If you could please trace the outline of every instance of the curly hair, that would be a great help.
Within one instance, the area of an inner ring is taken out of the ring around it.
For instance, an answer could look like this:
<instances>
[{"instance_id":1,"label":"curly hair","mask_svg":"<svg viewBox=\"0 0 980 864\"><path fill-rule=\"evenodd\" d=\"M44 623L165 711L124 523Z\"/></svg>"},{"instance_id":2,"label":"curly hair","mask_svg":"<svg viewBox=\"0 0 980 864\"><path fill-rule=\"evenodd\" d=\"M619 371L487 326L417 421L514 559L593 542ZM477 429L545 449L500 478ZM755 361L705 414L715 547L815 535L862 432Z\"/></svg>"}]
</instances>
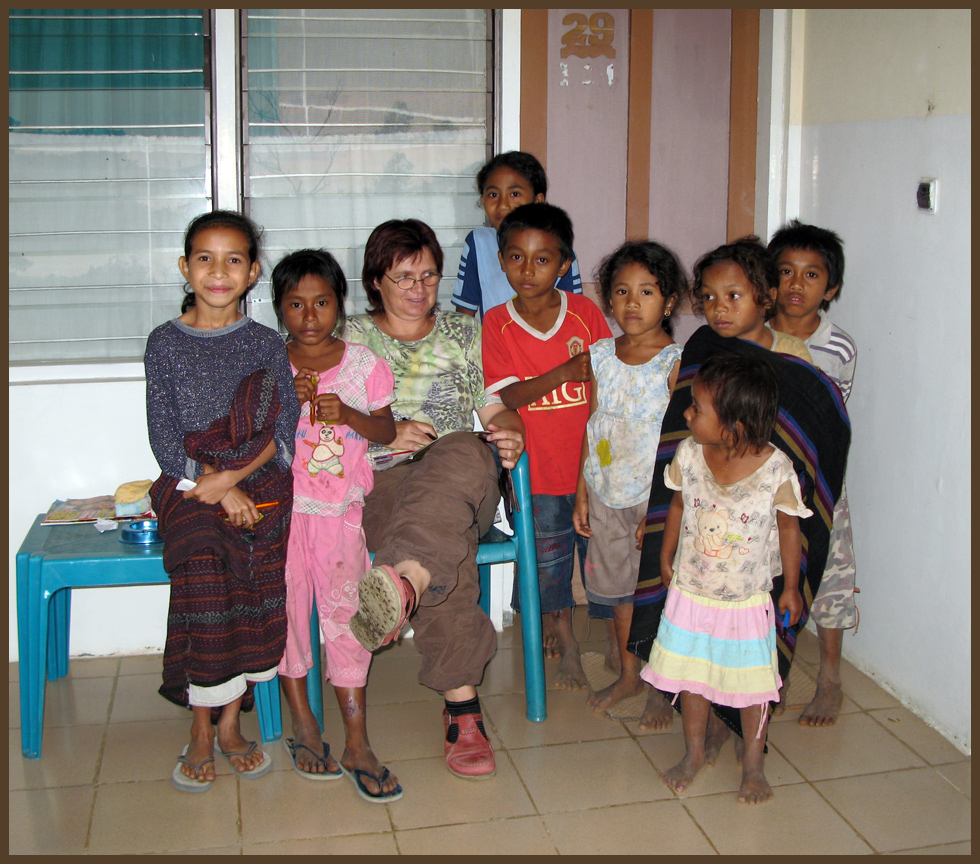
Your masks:
<instances>
[{"instance_id":1,"label":"curly hair","mask_svg":"<svg viewBox=\"0 0 980 864\"><path fill-rule=\"evenodd\" d=\"M775 301L772 295L772 289L778 287L778 275L758 237L751 235L739 239L731 243L722 245L700 257L694 267L691 295L692 310L699 316L704 315L703 280L704 273L711 267L726 262L731 262L739 266L752 286L756 304L769 311L775 310Z\"/></svg>"},{"instance_id":2,"label":"curly hair","mask_svg":"<svg viewBox=\"0 0 980 864\"><path fill-rule=\"evenodd\" d=\"M687 289L687 281L681 265L675 254L668 248L651 240L644 241L627 241L603 259L594 271L594 279L599 285L599 294L605 313L610 314L613 284L619 271L628 264L635 263L646 269L655 279L665 300L675 297L675 307ZM671 332L669 319L665 318L662 326L666 332Z\"/></svg>"}]
</instances>

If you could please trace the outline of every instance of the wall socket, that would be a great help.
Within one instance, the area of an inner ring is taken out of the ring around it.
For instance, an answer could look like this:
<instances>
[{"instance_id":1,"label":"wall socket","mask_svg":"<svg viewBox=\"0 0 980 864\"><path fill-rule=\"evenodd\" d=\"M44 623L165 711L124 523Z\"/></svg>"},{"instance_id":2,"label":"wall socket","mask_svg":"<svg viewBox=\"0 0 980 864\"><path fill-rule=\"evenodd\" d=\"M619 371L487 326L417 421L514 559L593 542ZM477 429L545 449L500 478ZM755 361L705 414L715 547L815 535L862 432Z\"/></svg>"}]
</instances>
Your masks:
<instances>
[{"instance_id":1,"label":"wall socket","mask_svg":"<svg viewBox=\"0 0 980 864\"><path fill-rule=\"evenodd\" d=\"M938 204L938 178L921 178L918 185L916 195L917 205L919 212L934 214L937 212Z\"/></svg>"}]
</instances>

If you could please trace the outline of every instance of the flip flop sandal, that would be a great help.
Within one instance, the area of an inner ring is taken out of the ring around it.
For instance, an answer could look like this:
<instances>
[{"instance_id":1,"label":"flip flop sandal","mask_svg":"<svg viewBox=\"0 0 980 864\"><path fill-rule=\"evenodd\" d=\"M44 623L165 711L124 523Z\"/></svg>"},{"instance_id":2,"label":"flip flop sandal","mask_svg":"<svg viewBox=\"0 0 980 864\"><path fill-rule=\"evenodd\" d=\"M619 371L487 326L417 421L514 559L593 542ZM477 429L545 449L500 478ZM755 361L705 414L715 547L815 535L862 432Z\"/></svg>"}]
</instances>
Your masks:
<instances>
[{"instance_id":1,"label":"flip flop sandal","mask_svg":"<svg viewBox=\"0 0 980 864\"><path fill-rule=\"evenodd\" d=\"M379 790L390 775L390 771L385 765L382 769L382 773L380 779L366 770L357 769L349 770L340 765L342 772L351 779L354 784L358 795L364 800L370 803L378 803L383 804L390 803L399 799L403 796L403 789L400 784L387 793L373 794L365 785L361 778L366 777L377 783Z\"/></svg>"},{"instance_id":2,"label":"flip flop sandal","mask_svg":"<svg viewBox=\"0 0 980 864\"><path fill-rule=\"evenodd\" d=\"M237 770L231 760L235 757L250 758L258 746L257 742L251 740L248 750L244 752L238 751L220 751L222 755L228 760L237 776L247 779L255 779L264 775L270 771L272 767L272 757L267 751L263 751L263 761L257 766L249 770L242 772Z\"/></svg>"},{"instance_id":3,"label":"flip flop sandal","mask_svg":"<svg viewBox=\"0 0 980 864\"><path fill-rule=\"evenodd\" d=\"M175 788L182 792L199 793L206 792L213 784L212 780L202 781L189 777L181 771L181 764L190 765L196 773L207 764L215 761L213 756L208 757L196 764L186 757L186 753L190 745L186 745L178 759L172 775L172 781Z\"/></svg>"},{"instance_id":4,"label":"flip flop sandal","mask_svg":"<svg viewBox=\"0 0 980 864\"><path fill-rule=\"evenodd\" d=\"M339 767L336 772L326 771L326 765L330 750L329 744L321 741L323 749L321 754L317 754L313 749L301 744L297 744L293 738L284 738L283 743L288 753L295 771L305 779L316 781L326 781L340 779L343 775L343 769ZM296 754L299 749L305 750L314 756L315 761L322 763L324 768L324 772L313 772L300 769L296 761Z\"/></svg>"},{"instance_id":5,"label":"flip flop sandal","mask_svg":"<svg viewBox=\"0 0 980 864\"><path fill-rule=\"evenodd\" d=\"M405 581L389 565L381 565L370 570L362 577L358 585L359 603L358 610L350 620L349 624L352 634L363 647L372 652L392 642L399 634L415 608L415 602Z\"/></svg>"}]
</instances>

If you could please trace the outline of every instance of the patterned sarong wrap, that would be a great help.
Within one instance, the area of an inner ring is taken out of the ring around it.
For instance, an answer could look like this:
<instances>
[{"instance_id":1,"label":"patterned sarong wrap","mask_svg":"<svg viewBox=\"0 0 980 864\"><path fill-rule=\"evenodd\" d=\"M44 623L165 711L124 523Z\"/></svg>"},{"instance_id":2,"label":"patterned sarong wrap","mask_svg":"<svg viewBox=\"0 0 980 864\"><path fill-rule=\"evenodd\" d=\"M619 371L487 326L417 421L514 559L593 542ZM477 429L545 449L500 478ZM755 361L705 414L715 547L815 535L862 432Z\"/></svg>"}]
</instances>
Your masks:
<instances>
[{"instance_id":1,"label":"patterned sarong wrap","mask_svg":"<svg viewBox=\"0 0 980 864\"><path fill-rule=\"evenodd\" d=\"M249 532L224 520L222 505L206 505L176 490L178 478L161 475L150 490L164 543L163 564L170 577L171 588L161 696L187 707L187 685L216 686L244 673L258 673L277 666L285 648L286 629L284 568L292 501L292 476L272 459L237 484L256 503L279 502L278 506L261 509L263 516ZM245 377L238 386L227 415L215 420L205 431L186 433L183 443L190 458L220 470L240 470L253 461L273 439L280 403L275 378L262 368ZM249 684L241 709L250 710L255 701ZM221 708L211 711L215 722Z\"/></svg>"},{"instance_id":2,"label":"patterned sarong wrap","mask_svg":"<svg viewBox=\"0 0 980 864\"><path fill-rule=\"evenodd\" d=\"M707 324L693 334L684 347L677 383L664 417L649 501L628 648L645 662L649 659L667 594L660 577L660 556L665 518L674 493L664 484L664 473L681 441L690 435L683 414L692 402L691 387L696 372L710 356L725 351L766 358L775 369L779 382L779 412L771 441L791 459L800 483L804 502L814 515L800 521L803 545L800 582L804 611L797 625L784 629L778 616L776 625L779 673L786 680L796 646L796 635L805 625L827 561L830 530L835 503L841 492L850 440L850 424L839 389L826 375L799 358L773 353L755 344L736 338L720 337ZM742 735L739 709L713 704L714 711L736 734ZM776 577L771 595L776 606L783 587L783 577Z\"/></svg>"}]
</instances>

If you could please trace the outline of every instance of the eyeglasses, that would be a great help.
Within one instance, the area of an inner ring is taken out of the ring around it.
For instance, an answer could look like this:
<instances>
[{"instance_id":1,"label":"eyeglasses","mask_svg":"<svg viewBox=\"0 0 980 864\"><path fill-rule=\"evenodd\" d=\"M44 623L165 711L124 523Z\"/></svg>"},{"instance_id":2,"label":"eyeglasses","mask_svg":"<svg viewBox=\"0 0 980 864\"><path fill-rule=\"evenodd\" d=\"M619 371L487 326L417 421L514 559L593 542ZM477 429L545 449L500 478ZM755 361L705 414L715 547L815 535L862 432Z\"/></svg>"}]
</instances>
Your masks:
<instances>
[{"instance_id":1,"label":"eyeglasses","mask_svg":"<svg viewBox=\"0 0 980 864\"><path fill-rule=\"evenodd\" d=\"M425 273L422 278L416 279L407 275L402 276L396 279L387 274L383 274L398 286L399 289L407 291L413 288L417 282L421 282L425 287L434 287L438 285L443 275L437 272Z\"/></svg>"}]
</instances>

